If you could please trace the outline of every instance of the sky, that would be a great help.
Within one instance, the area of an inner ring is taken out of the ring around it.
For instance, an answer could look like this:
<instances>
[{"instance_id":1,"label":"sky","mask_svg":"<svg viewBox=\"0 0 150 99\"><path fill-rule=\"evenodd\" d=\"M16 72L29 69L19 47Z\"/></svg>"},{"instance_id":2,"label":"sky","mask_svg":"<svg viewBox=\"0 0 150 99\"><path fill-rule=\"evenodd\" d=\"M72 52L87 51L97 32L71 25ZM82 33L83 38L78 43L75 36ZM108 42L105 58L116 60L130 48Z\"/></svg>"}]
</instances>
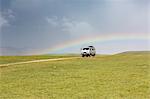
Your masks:
<instances>
[{"instance_id":1,"label":"sky","mask_svg":"<svg viewBox=\"0 0 150 99\"><path fill-rule=\"evenodd\" d=\"M133 51L150 50L150 0L0 0L0 55L25 55L48 54L53 54L72 53L76 53L80 54L80 48L85 47L91 45L95 46L97 53L102 54L112 54L127 51Z\"/></svg>"}]
</instances>

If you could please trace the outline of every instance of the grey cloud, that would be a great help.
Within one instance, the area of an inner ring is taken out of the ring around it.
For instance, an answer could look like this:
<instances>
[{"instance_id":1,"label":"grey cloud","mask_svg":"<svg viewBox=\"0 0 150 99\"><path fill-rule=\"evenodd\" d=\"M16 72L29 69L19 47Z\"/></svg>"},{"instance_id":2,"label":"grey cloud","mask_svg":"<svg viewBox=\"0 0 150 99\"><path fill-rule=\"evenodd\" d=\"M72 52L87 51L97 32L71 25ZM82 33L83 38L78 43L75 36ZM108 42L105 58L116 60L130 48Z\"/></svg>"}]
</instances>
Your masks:
<instances>
[{"instance_id":1,"label":"grey cloud","mask_svg":"<svg viewBox=\"0 0 150 99\"><path fill-rule=\"evenodd\" d=\"M28 53L29 51L40 50L54 47L55 45L60 44L64 42L68 42L73 39L80 38L83 36L92 35L105 35L105 34L109 35L117 33L133 33L136 35L141 33L148 34L149 25L149 19L147 16L149 3L148 0L2 0L2 10L3 15L0 16L0 25L4 27L1 32L2 36L2 42L0 46L9 49L18 49L13 53L17 52L22 53ZM9 23L9 26L3 26L3 24L6 24Z\"/></svg>"},{"instance_id":2,"label":"grey cloud","mask_svg":"<svg viewBox=\"0 0 150 99\"><path fill-rule=\"evenodd\" d=\"M96 33L96 29L95 28L91 26L91 24L85 21L79 21L75 19L71 18L68 18L64 16L65 17L59 18L56 16L52 16L54 17L47 17L46 19L50 25L52 27L59 28L62 32L67 33L69 34L67 35L71 35L69 36L73 38L71 39L80 38L81 36L85 36L85 37L94 34L92 33Z\"/></svg>"},{"instance_id":3,"label":"grey cloud","mask_svg":"<svg viewBox=\"0 0 150 99\"><path fill-rule=\"evenodd\" d=\"M65 21L63 24L64 28L63 29L64 31L70 33L72 37L73 35L74 39L75 37L79 38L83 36L85 37L93 34L97 32L94 32L97 30L93 28L95 27L90 26L92 25L87 22L82 21L84 22L81 21L80 22L78 21L70 21L72 22L68 21Z\"/></svg>"},{"instance_id":4,"label":"grey cloud","mask_svg":"<svg viewBox=\"0 0 150 99\"><path fill-rule=\"evenodd\" d=\"M1 33L2 28L4 25L8 25L8 21L0 14L0 31Z\"/></svg>"}]
</instances>

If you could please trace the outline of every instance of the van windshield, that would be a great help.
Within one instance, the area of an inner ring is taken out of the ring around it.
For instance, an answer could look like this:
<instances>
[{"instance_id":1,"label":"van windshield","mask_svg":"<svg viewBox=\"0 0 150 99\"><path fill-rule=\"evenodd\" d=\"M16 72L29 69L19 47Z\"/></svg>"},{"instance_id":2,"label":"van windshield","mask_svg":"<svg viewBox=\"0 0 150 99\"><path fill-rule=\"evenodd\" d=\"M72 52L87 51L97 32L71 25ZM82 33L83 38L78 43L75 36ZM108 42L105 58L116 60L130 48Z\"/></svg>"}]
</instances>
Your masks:
<instances>
[{"instance_id":1,"label":"van windshield","mask_svg":"<svg viewBox=\"0 0 150 99\"><path fill-rule=\"evenodd\" d=\"M89 48L83 48L83 50L89 50Z\"/></svg>"}]
</instances>

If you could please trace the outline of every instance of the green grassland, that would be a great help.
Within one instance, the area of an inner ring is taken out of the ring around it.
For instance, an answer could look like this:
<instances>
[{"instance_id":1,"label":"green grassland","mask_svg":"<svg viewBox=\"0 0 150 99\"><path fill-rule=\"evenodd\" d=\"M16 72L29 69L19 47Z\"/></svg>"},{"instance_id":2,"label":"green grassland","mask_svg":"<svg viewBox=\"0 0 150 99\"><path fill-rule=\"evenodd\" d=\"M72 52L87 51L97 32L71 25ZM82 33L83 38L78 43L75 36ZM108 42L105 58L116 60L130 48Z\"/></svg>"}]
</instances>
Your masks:
<instances>
[{"instance_id":1,"label":"green grassland","mask_svg":"<svg viewBox=\"0 0 150 99\"><path fill-rule=\"evenodd\" d=\"M126 53L107 56L96 56L95 58L89 57L91 58L82 58L67 60L56 61L36 63L25 64L15 65L16 66L1 67L0 70L1 75L0 78L0 98L3 99L150 99L150 54L146 53L138 52L140 53ZM31 59L34 56L30 56ZM6 63L10 61L4 62Z\"/></svg>"},{"instance_id":2,"label":"green grassland","mask_svg":"<svg viewBox=\"0 0 150 99\"><path fill-rule=\"evenodd\" d=\"M0 64L12 63L17 62L32 61L33 60L48 59L60 58L73 57L80 56L75 54L71 54L63 55L64 54L58 55L60 54L56 55L58 54L54 54L52 55L40 55L36 56L38 55L28 56L0 56Z\"/></svg>"}]
</instances>

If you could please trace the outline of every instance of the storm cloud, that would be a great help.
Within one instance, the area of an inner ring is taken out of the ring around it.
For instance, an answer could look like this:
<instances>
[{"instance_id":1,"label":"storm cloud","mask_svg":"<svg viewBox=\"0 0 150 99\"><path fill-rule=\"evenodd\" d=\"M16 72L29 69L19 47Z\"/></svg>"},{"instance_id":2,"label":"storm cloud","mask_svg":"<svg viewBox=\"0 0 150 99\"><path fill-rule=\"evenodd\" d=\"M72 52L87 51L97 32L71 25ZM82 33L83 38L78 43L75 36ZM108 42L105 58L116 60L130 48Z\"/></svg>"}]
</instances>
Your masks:
<instances>
[{"instance_id":1,"label":"storm cloud","mask_svg":"<svg viewBox=\"0 0 150 99\"><path fill-rule=\"evenodd\" d=\"M134 35L148 35L150 27L149 26L149 8L150 4L149 0L1 0L0 21L0 34L1 38L0 47L0 51L2 55L25 55L31 52L38 51L49 48L52 48L64 42L68 42L71 40L75 40L80 38L84 36L101 35L111 35L111 33L120 33L124 34L126 33ZM78 47L74 47L76 48L65 49L64 53L71 49L71 52L76 52ZM102 48L101 45L95 44L98 48ZM147 44L145 44L145 50L147 50Z\"/></svg>"}]
</instances>

